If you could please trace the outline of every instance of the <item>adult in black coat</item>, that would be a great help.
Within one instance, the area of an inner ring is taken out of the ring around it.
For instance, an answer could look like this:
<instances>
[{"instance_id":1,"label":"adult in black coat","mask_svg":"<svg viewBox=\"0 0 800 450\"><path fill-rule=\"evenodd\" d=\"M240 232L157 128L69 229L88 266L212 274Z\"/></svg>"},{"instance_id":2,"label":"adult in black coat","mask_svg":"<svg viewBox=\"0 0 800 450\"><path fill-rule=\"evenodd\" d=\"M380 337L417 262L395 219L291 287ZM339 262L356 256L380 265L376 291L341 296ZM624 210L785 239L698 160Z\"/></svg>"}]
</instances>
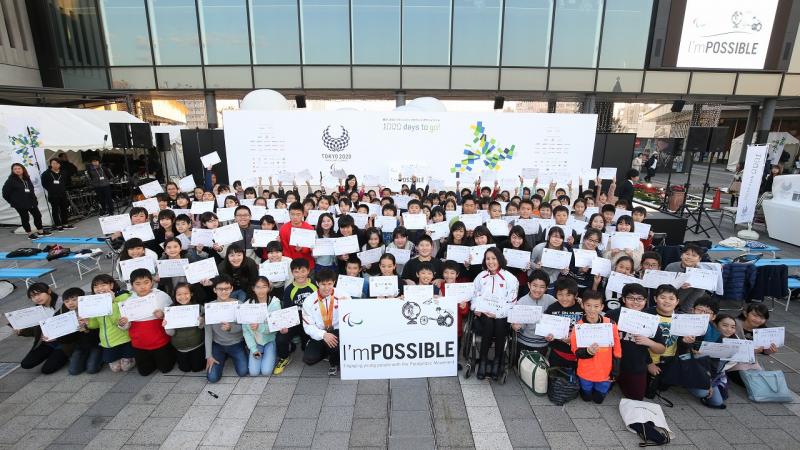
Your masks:
<instances>
[{"instance_id":1,"label":"adult in black coat","mask_svg":"<svg viewBox=\"0 0 800 450\"><path fill-rule=\"evenodd\" d=\"M61 160L54 158L49 161L49 169L42 173L41 181L48 194L48 200L51 205L51 213L54 225L58 231L65 229L73 229L74 227L69 224L69 219L67 191L71 183L70 173L62 167Z\"/></svg>"},{"instance_id":2,"label":"adult in black coat","mask_svg":"<svg viewBox=\"0 0 800 450\"><path fill-rule=\"evenodd\" d=\"M38 207L38 203L34 189L34 185L25 167L17 162L11 165L11 173L2 188L2 196L19 214L23 228L31 239L39 238L35 231L31 231L30 218L32 215L35 226L43 235L49 235L50 233L44 230L42 223L42 217Z\"/></svg>"},{"instance_id":3,"label":"adult in black coat","mask_svg":"<svg viewBox=\"0 0 800 450\"><path fill-rule=\"evenodd\" d=\"M646 172L645 181L650 182L653 176L655 176L656 171L658 163L658 157L656 153L653 153L650 157L646 162L643 168Z\"/></svg>"},{"instance_id":4,"label":"adult in black coat","mask_svg":"<svg viewBox=\"0 0 800 450\"><path fill-rule=\"evenodd\" d=\"M627 178L624 182L620 183L615 194L619 200L624 200L628 203L628 207L630 210L633 206L634 189L634 185L639 179L639 172L635 169L630 169L627 174Z\"/></svg>"},{"instance_id":5,"label":"adult in black coat","mask_svg":"<svg viewBox=\"0 0 800 450\"><path fill-rule=\"evenodd\" d=\"M69 160L67 156L63 151L57 155L58 160L61 164L62 171L69 177L71 177L77 173L78 171L77 167L72 163Z\"/></svg>"}]
</instances>

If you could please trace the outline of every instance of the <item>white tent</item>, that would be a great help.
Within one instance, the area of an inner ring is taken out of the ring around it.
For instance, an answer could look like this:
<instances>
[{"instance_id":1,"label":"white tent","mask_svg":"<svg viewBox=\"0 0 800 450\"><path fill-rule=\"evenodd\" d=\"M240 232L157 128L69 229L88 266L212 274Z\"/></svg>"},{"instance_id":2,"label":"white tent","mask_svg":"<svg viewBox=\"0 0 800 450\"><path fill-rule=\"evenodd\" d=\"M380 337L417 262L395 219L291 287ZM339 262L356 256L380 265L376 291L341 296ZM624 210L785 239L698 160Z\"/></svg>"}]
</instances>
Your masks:
<instances>
[{"instance_id":1,"label":"white tent","mask_svg":"<svg viewBox=\"0 0 800 450\"><path fill-rule=\"evenodd\" d=\"M65 151L100 150L111 147L109 122L143 122L134 116L124 111L11 106L0 106L0 135L7 137L0 140L0 167L10 168L12 163L19 162L26 166L36 185L36 191L45 226L52 223L42 187L39 181L39 174L48 168L44 150L49 150L54 152ZM6 201L0 201L0 224L19 224L20 220L17 214Z\"/></svg>"},{"instance_id":2,"label":"white tent","mask_svg":"<svg viewBox=\"0 0 800 450\"><path fill-rule=\"evenodd\" d=\"M783 150L789 153L790 157L790 161L794 161L800 150L800 141L787 132L770 132L768 138L768 142L777 144L783 141L784 146ZM742 144L744 139L744 134L742 134L733 139L726 168L729 172L734 172L738 163L742 148ZM754 132L753 138L755 138L755 134Z\"/></svg>"},{"instance_id":3,"label":"white tent","mask_svg":"<svg viewBox=\"0 0 800 450\"><path fill-rule=\"evenodd\" d=\"M182 177L185 172L185 167L182 149L181 130L186 128L183 126L177 126L171 125L167 126L163 125L161 126L152 126L151 130L154 135L157 133L168 133L170 137L170 146L171 150L165 154L166 166L164 167L165 173L169 174L171 178L178 177Z\"/></svg>"}]
</instances>

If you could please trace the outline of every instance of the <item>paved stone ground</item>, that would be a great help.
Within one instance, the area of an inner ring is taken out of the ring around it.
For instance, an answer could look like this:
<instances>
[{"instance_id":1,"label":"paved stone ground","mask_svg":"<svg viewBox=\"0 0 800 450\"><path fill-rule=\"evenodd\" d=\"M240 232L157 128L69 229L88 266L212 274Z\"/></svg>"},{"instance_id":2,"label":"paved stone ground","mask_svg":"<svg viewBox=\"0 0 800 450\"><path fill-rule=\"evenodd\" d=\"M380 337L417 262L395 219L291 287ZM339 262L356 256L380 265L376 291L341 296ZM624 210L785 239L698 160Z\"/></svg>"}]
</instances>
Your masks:
<instances>
[{"instance_id":1,"label":"paved stone ground","mask_svg":"<svg viewBox=\"0 0 800 450\"><path fill-rule=\"evenodd\" d=\"M548 447L575 449L587 447L638 448L636 435L626 430L618 414L619 391L614 390L600 407L577 400L562 407L552 405L546 398L534 396L511 375L505 385L457 377L426 379L351 382L328 378L324 364L309 368L296 361L280 377L238 378L228 366L220 383L209 385L203 376L181 374L176 368L172 373L141 377L137 373L113 374L106 368L97 375L68 376L65 369L51 376L18 368L0 379L0 447L5 448L228 448L300 447L305 448L472 448L491 449ZM800 399L788 405L748 403L744 390L733 386L728 410L710 410L680 390L667 393L676 406L664 410L675 436L671 448L800 448ZM791 388L800 393L800 305L793 305L787 314L779 304L769 323L787 327L786 346L773 356L761 359L767 369L784 371ZM8 326L0 327L0 363L18 363L30 347L30 340L11 335ZM70 286L86 286L94 273L80 281L72 263L56 262L58 293ZM0 313L30 305L21 288L0 301ZM96 218L82 222L70 235L90 236L99 233ZM0 231L0 248L9 250L23 245L23 238ZM800 258L800 249L766 239L784 249L780 256ZM103 270L109 269L110 260L102 259Z\"/></svg>"}]
</instances>

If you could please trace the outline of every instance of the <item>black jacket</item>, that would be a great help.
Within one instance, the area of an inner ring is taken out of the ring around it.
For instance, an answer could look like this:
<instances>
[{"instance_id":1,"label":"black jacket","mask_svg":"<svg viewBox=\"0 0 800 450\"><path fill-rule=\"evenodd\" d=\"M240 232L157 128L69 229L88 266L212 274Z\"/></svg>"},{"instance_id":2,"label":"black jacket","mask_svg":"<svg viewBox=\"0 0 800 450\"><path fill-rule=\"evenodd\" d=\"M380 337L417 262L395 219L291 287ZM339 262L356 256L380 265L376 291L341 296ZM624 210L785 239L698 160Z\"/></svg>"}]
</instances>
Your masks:
<instances>
[{"instance_id":1,"label":"black jacket","mask_svg":"<svg viewBox=\"0 0 800 450\"><path fill-rule=\"evenodd\" d=\"M617 191L616 195L619 199L627 201L629 208L633 207L634 188L632 183L630 180L626 180L617 187Z\"/></svg>"},{"instance_id":2,"label":"black jacket","mask_svg":"<svg viewBox=\"0 0 800 450\"><path fill-rule=\"evenodd\" d=\"M37 207L38 203L34 189L33 183L30 179L24 180L16 175L9 176L2 189L2 196L14 209L32 209ZM27 188L28 192L24 192Z\"/></svg>"},{"instance_id":3,"label":"black jacket","mask_svg":"<svg viewBox=\"0 0 800 450\"><path fill-rule=\"evenodd\" d=\"M51 197L62 197L66 196L66 192L71 183L70 173L62 169L58 174L54 173L51 169L47 169L42 175L41 181L43 186Z\"/></svg>"},{"instance_id":4,"label":"black jacket","mask_svg":"<svg viewBox=\"0 0 800 450\"><path fill-rule=\"evenodd\" d=\"M91 181L92 186L97 187L106 186L110 185L110 180L112 175L110 171L106 168L101 165L99 167L95 167L95 166L91 164L87 166L86 172L89 177ZM101 180L100 178L104 178Z\"/></svg>"}]
</instances>

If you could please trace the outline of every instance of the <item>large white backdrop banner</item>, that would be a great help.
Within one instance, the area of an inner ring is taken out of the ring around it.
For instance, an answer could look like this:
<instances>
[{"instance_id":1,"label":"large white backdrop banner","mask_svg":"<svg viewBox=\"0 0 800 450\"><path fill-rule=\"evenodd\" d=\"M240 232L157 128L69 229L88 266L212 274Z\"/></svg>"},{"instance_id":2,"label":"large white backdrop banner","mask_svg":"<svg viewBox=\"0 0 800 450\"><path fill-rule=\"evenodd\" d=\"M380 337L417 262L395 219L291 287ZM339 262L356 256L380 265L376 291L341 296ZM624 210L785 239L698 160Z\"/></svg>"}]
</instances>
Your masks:
<instances>
[{"instance_id":1,"label":"large white backdrop banner","mask_svg":"<svg viewBox=\"0 0 800 450\"><path fill-rule=\"evenodd\" d=\"M339 304L340 358L342 379L377 379L455 376L457 372L457 300L443 298L421 304L397 299L358 299L343 301Z\"/></svg>"},{"instance_id":2,"label":"large white backdrop banner","mask_svg":"<svg viewBox=\"0 0 800 450\"><path fill-rule=\"evenodd\" d=\"M517 179L523 168L539 169L539 185L555 181L562 185L571 180L577 190L578 177L591 166L597 116L588 114L476 113L385 112L225 111L224 129L230 179L253 183L283 172L311 176L315 185L322 172L327 184L344 173L357 175L362 181L367 176L379 177L385 183L400 172L405 180L414 175L424 179L432 178L454 187L457 173L464 185L481 175L483 184L491 184L496 178L506 185Z\"/></svg>"},{"instance_id":3,"label":"large white backdrop banner","mask_svg":"<svg viewBox=\"0 0 800 450\"><path fill-rule=\"evenodd\" d=\"M759 196L760 184L763 176L764 166L769 145L749 145L747 151L741 184L740 194L735 222L736 224L752 222L756 208L756 204Z\"/></svg>"}]
</instances>

